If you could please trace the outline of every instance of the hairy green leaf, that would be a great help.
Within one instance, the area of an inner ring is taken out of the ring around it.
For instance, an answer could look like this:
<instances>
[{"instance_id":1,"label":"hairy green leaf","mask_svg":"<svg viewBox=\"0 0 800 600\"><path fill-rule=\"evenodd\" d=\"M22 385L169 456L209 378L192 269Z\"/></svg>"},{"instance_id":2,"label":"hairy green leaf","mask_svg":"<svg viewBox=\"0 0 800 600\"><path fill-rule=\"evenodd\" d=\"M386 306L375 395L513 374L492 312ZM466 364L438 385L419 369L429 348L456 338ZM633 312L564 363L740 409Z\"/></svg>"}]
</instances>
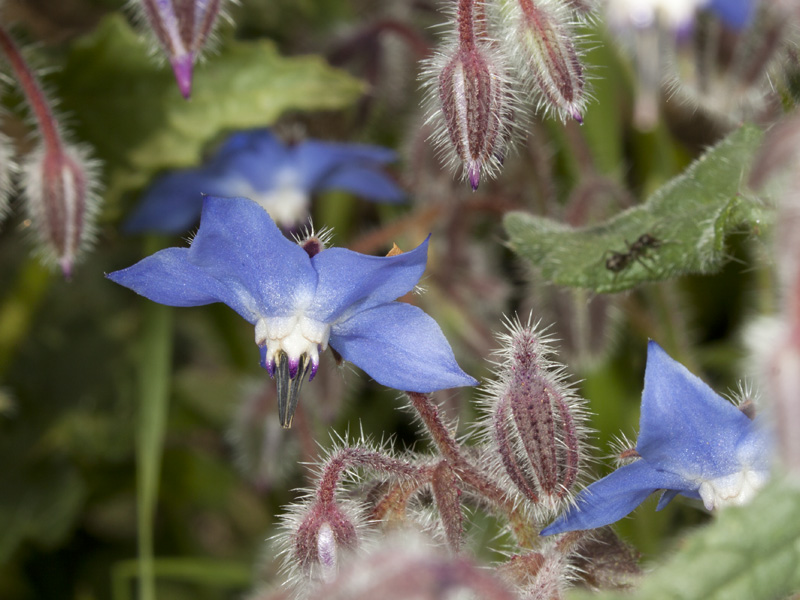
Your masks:
<instances>
[{"instance_id":1,"label":"hairy green leaf","mask_svg":"<svg viewBox=\"0 0 800 600\"><path fill-rule=\"evenodd\" d=\"M106 18L93 34L75 44L63 69L55 78L62 104L72 116L80 138L91 143L107 167L107 199L114 202L122 192L143 186L158 170L190 166L198 163L205 145L222 131L271 125L287 110L336 110L350 105L363 90L362 84L351 76L328 65L318 56L283 58L270 41L228 42L221 52L196 68L192 97L188 102L181 97L169 66L157 64L137 35L119 15Z\"/></svg>"},{"instance_id":2,"label":"hairy green leaf","mask_svg":"<svg viewBox=\"0 0 800 600\"><path fill-rule=\"evenodd\" d=\"M504 222L511 248L535 267L546 280L561 285L586 288L599 292L623 291L645 281L657 281L688 273L710 274L718 271L725 261L725 236L744 225L755 227L763 216L759 201L743 191L744 182L754 154L763 135L755 126L744 126L710 149L683 173L660 188L643 204L627 210L604 223L577 229L549 219L518 212L507 213ZM637 253L635 245L647 233L658 242L646 245Z\"/></svg>"}]
</instances>

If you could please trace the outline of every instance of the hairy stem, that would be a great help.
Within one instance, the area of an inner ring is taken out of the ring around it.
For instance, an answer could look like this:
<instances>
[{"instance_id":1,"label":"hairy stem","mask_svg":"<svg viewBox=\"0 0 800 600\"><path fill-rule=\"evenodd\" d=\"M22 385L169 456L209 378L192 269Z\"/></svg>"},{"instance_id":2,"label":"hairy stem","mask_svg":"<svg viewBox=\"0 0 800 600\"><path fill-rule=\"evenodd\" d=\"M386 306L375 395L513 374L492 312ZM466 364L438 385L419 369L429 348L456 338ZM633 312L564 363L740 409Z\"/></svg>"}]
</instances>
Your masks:
<instances>
[{"instance_id":1,"label":"hairy stem","mask_svg":"<svg viewBox=\"0 0 800 600\"><path fill-rule=\"evenodd\" d=\"M407 392L413 406L421 418L435 445L461 480L503 514L508 521L520 546L533 548L537 534L530 520L516 503L493 481L465 457L459 445L450 433L440 416L438 408L425 393Z\"/></svg>"}]
</instances>

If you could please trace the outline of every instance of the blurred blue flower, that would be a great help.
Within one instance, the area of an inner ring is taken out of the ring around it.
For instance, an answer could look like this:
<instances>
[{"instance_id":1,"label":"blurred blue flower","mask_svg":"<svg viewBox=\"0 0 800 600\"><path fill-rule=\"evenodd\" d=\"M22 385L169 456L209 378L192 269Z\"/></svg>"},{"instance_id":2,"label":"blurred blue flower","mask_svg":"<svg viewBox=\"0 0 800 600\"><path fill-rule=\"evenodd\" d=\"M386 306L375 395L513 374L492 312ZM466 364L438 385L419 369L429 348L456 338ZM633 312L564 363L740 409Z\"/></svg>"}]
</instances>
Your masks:
<instances>
[{"instance_id":1,"label":"blurred blue flower","mask_svg":"<svg viewBox=\"0 0 800 600\"><path fill-rule=\"evenodd\" d=\"M282 425L290 426L299 390L306 373L313 378L319 363L319 355L329 344L346 360L353 362L382 384L404 391L426 392L478 383L459 368L449 345L435 321L417 307L394 300L413 289L425 269L427 258L427 240L414 250L391 257L371 257L341 248L323 249L317 238L311 238L302 246L287 239L264 210L248 198L204 198L200 228L189 248L168 248L146 258L130 268L108 274L108 278L156 302L172 306L195 306L218 302L227 304L255 327L255 340L261 352L261 364L277 381Z\"/></svg>"},{"instance_id":2,"label":"blurred blue flower","mask_svg":"<svg viewBox=\"0 0 800 600\"><path fill-rule=\"evenodd\" d=\"M718 16L723 23L734 29L742 29L749 25L752 20L758 0L709 0L707 8Z\"/></svg>"},{"instance_id":3,"label":"blurred blue flower","mask_svg":"<svg viewBox=\"0 0 800 600\"><path fill-rule=\"evenodd\" d=\"M232 134L204 167L175 171L160 177L145 193L142 201L125 224L125 229L130 232L151 231L167 233L183 233L196 224L201 212L202 195L249 198L260 204L280 227L292 229L305 222L308 215L311 194L327 190L344 190L376 202L397 203L405 199L404 193L382 170L382 166L395 160L396 154L391 150L377 146L309 140L287 145L266 128Z\"/></svg>"},{"instance_id":4,"label":"blurred blue flower","mask_svg":"<svg viewBox=\"0 0 800 600\"><path fill-rule=\"evenodd\" d=\"M544 535L601 527L617 521L631 512L653 492L664 489L656 510L661 510L678 494L702 500L707 509L747 502L768 479L771 459L771 443L762 423L751 419L731 403L718 395L683 366L669 357L659 345L652 341L649 345L640 420L640 433L636 448L639 458L591 485L579 494L574 505L540 533Z\"/></svg>"}]
</instances>

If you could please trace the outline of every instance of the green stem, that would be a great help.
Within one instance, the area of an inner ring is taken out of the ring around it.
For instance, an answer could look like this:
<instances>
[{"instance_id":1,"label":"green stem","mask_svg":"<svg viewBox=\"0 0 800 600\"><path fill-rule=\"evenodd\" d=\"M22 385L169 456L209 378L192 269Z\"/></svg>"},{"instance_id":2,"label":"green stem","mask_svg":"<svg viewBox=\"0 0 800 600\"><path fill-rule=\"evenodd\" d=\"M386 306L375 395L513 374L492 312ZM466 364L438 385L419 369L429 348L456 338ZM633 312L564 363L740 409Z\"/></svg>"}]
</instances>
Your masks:
<instances>
[{"instance_id":1,"label":"green stem","mask_svg":"<svg viewBox=\"0 0 800 600\"><path fill-rule=\"evenodd\" d=\"M144 323L139 370L139 407L137 441L137 510L138 522L137 531L139 554L139 600L155 600L154 539L154 519L158 493L161 459L168 413L172 344L172 308L149 302L144 307ZM153 250L155 240L147 240L147 250Z\"/></svg>"}]
</instances>

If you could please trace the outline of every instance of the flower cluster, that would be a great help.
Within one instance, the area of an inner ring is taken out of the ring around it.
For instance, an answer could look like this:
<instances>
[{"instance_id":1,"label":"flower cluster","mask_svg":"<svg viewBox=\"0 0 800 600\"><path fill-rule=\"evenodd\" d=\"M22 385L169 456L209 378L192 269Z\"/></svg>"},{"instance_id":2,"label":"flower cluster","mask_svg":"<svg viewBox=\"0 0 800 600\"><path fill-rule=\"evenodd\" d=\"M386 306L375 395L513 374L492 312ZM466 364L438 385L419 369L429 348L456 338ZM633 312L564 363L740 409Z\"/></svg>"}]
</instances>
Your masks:
<instances>
[{"instance_id":1,"label":"flower cluster","mask_svg":"<svg viewBox=\"0 0 800 600\"><path fill-rule=\"evenodd\" d=\"M652 341L649 345L642 402L639 437L636 446L624 454L635 459L582 491L573 506L542 531L542 536L577 530L592 529L613 523L630 513L652 493L662 490L657 509L661 509L678 495L701 499L708 510L746 503L769 478L771 458L771 440L765 425L760 419L752 420L746 413L715 393L703 382L667 355L659 345Z\"/></svg>"},{"instance_id":2,"label":"flower cluster","mask_svg":"<svg viewBox=\"0 0 800 600\"><path fill-rule=\"evenodd\" d=\"M584 13L571 5L557 0L458 0L456 10L451 20L449 38L424 69L423 76L428 93L429 120L437 127L432 139L442 151L449 153L454 164L462 164L464 176L475 191L483 176L495 177L502 163L508 146L528 108L517 100L522 97L538 98L539 108L564 120L568 118L581 122L586 100L583 71L574 29L585 17Z\"/></svg>"},{"instance_id":3,"label":"flower cluster","mask_svg":"<svg viewBox=\"0 0 800 600\"><path fill-rule=\"evenodd\" d=\"M425 392L477 383L460 369L448 344L436 323L419 308L394 300L412 290L423 273L427 258L427 240L414 250L389 257L370 257L340 248L325 249L316 237L301 245L287 239L260 205L246 198L220 198L208 196L203 201L201 225L189 248L167 248L124 270L108 274L109 278L156 302L172 306L196 306L219 302L227 304L255 327L255 341L261 353L261 364L277 382L282 426L290 427L302 382L307 374L312 380L319 366L320 354L331 346L346 360L354 363L382 384L402 390Z\"/></svg>"},{"instance_id":4,"label":"flower cluster","mask_svg":"<svg viewBox=\"0 0 800 600\"><path fill-rule=\"evenodd\" d=\"M775 67L786 52L791 28L786 26L786 10L776 3L753 0L607 0L606 19L613 33L629 46L638 76L639 87L634 117L638 126L643 129L652 128L657 120L662 86L666 88L668 95L676 97L726 126L736 124L743 118L756 114L765 107L770 78L777 76Z\"/></svg>"},{"instance_id":5,"label":"flower cluster","mask_svg":"<svg viewBox=\"0 0 800 600\"><path fill-rule=\"evenodd\" d=\"M227 197L247 197L259 203L281 227L292 231L308 219L311 194L330 190L348 191L377 202L396 203L404 199L403 191L380 169L395 158L395 152L376 146L306 140L293 144L285 144L267 128L233 133L201 168L171 172L159 178L145 194L140 204L126 223L126 229L131 232L146 231L181 233L195 225L200 215L203 195Z\"/></svg>"}]
</instances>

